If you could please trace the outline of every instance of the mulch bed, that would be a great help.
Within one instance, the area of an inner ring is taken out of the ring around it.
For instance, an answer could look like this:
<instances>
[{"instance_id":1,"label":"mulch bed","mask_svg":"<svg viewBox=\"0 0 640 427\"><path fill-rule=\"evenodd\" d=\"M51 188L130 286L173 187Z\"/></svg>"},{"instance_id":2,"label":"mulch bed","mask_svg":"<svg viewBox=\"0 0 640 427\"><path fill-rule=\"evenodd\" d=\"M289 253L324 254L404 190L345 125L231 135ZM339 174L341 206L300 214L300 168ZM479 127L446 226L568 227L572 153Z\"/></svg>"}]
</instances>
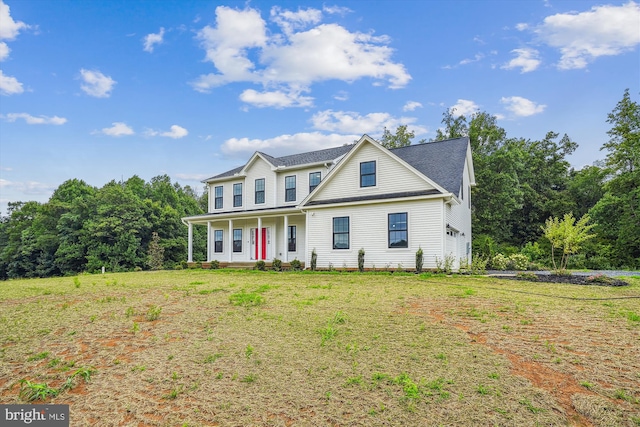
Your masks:
<instances>
[{"instance_id":1,"label":"mulch bed","mask_svg":"<svg viewBox=\"0 0 640 427\"><path fill-rule=\"evenodd\" d=\"M563 275L526 273L522 275L509 276L505 275L497 275L492 277L514 280L520 280L536 282L558 283L562 283L578 285L605 286L619 287L620 286L629 286L628 282L619 279L598 275L594 276L572 275Z\"/></svg>"}]
</instances>

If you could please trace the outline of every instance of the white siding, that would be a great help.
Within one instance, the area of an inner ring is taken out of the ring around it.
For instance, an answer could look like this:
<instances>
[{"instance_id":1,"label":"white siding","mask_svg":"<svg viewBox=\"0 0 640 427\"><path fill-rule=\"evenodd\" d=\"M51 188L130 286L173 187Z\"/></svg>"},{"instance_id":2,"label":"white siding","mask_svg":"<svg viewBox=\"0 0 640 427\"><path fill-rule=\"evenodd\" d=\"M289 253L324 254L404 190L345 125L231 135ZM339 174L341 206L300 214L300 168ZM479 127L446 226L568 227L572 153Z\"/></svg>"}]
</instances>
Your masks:
<instances>
[{"instance_id":1,"label":"white siding","mask_svg":"<svg viewBox=\"0 0 640 427\"><path fill-rule=\"evenodd\" d=\"M317 209L308 212L307 221L309 240L307 259L310 259L311 251L315 248L317 255L317 268L328 268L330 263L336 268L348 267L356 269L359 248L365 249L365 268L398 268L398 264L407 269L415 269L415 253L421 247L424 253L424 269L435 268L436 256L442 258L443 237L442 226L442 199L411 201ZM388 213L408 212L408 248L388 248ZM350 220L350 249L333 249L333 217L349 216Z\"/></svg>"},{"instance_id":2,"label":"white siding","mask_svg":"<svg viewBox=\"0 0 640 427\"><path fill-rule=\"evenodd\" d=\"M459 265L460 261L466 258L470 263L471 259L471 243L472 239L471 222L471 214L470 203L471 199L469 173L468 165L465 164L462 187L460 204L452 203L446 206L446 223L458 233L453 236L447 236L447 241L446 254L455 256L456 259L454 265L456 269ZM470 249L467 254L467 247Z\"/></svg>"},{"instance_id":3,"label":"white siding","mask_svg":"<svg viewBox=\"0 0 640 427\"><path fill-rule=\"evenodd\" d=\"M314 197L314 201L357 196L363 196L410 191L434 189L426 181L414 173L408 170L399 162L369 143L361 145L350 159L348 163L342 166L331 179ZM360 162L376 161L376 186L360 188Z\"/></svg>"},{"instance_id":4,"label":"white siding","mask_svg":"<svg viewBox=\"0 0 640 427\"><path fill-rule=\"evenodd\" d=\"M271 207L275 207L274 203L275 201L273 193L275 174L271 169L271 165L258 156L246 171L246 176L245 180L246 186L246 195L245 199L246 203L245 210L256 209ZM255 180L265 178L265 203L257 204L255 202Z\"/></svg>"},{"instance_id":5,"label":"white siding","mask_svg":"<svg viewBox=\"0 0 640 427\"><path fill-rule=\"evenodd\" d=\"M293 206L297 205L309 195L309 174L312 172L321 172L321 179L324 179L327 173L327 168L320 166L310 168L280 171L277 175L277 206ZM291 202L285 202L285 176L296 176L296 200Z\"/></svg>"}]
</instances>

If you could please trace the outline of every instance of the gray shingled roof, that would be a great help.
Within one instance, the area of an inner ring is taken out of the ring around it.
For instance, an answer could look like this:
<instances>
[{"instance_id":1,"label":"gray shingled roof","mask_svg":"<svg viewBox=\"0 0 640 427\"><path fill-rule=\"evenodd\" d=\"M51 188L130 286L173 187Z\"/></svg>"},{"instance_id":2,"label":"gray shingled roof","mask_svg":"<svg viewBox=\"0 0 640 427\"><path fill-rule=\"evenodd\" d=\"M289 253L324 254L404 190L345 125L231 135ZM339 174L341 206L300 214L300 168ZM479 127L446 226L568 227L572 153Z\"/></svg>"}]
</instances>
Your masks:
<instances>
[{"instance_id":1,"label":"gray shingled roof","mask_svg":"<svg viewBox=\"0 0 640 427\"><path fill-rule=\"evenodd\" d=\"M457 195L461 187L468 142L468 138L459 138L407 146L390 150L393 153L448 191ZM276 158L261 152L259 153L275 166L281 166L288 167L307 164L332 161L350 151L355 145L351 144L327 149L285 156ZM210 178L215 179L229 177L242 170L244 165Z\"/></svg>"},{"instance_id":2,"label":"gray shingled roof","mask_svg":"<svg viewBox=\"0 0 640 427\"><path fill-rule=\"evenodd\" d=\"M309 152L285 156L276 158L262 152L258 153L275 166L280 166L287 167L324 162L330 162L345 154L353 148L355 144L351 144L332 148ZM214 176L206 180L230 177L244 168L244 165Z\"/></svg>"},{"instance_id":3,"label":"gray shingled roof","mask_svg":"<svg viewBox=\"0 0 640 427\"><path fill-rule=\"evenodd\" d=\"M468 143L468 138L464 137L462 138L452 139L408 146L389 150L403 160L448 191L457 195L462 184L463 175Z\"/></svg>"}]
</instances>

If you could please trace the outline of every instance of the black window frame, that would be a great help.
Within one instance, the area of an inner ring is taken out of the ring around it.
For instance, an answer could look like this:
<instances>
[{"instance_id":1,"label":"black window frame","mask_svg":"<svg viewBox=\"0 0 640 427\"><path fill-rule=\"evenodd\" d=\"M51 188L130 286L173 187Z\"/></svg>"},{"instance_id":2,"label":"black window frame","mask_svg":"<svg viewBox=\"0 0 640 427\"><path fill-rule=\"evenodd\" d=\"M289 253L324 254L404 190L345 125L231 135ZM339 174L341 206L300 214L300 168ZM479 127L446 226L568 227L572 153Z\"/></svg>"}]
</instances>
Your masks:
<instances>
[{"instance_id":1,"label":"black window frame","mask_svg":"<svg viewBox=\"0 0 640 427\"><path fill-rule=\"evenodd\" d=\"M222 186L216 186L214 189L214 209L223 209L223 201L224 187ZM218 192L219 189L219 194Z\"/></svg>"},{"instance_id":2,"label":"black window frame","mask_svg":"<svg viewBox=\"0 0 640 427\"><path fill-rule=\"evenodd\" d=\"M224 234L223 230L219 229L221 230L214 230L214 253L222 253L224 248L223 244L224 238Z\"/></svg>"},{"instance_id":3,"label":"black window frame","mask_svg":"<svg viewBox=\"0 0 640 427\"><path fill-rule=\"evenodd\" d=\"M373 160L372 161L362 162L360 164L360 187L362 188L371 187L375 187L377 183L376 171L377 167L376 162L377 161ZM372 164L373 166L373 171L364 173L363 169ZM371 177L373 177L373 182L365 182Z\"/></svg>"},{"instance_id":4,"label":"black window frame","mask_svg":"<svg viewBox=\"0 0 640 427\"><path fill-rule=\"evenodd\" d=\"M257 178L259 179L255 179L255 204L264 204L265 202L265 186L266 188L265 178ZM258 183L261 182L262 186L261 190L258 189Z\"/></svg>"},{"instance_id":5,"label":"black window frame","mask_svg":"<svg viewBox=\"0 0 640 427\"><path fill-rule=\"evenodd\" d=\"M296 252L297 248L297 229L296 225L290 225L289 224L287 233L288 239L288 252Z\"/></svg>"},{"instance_id":6,"label":"black window frame","mask_svg":"<svg viewBox=\"0 0 640 427\"><path fill-rule=\"evenodd\" d=\"M233 186L233 207L242 207L242 183L234 183ZM239 188L239 193L238 195L236 189Z\"/></svg>"},{"instance_id":7,"label":"black window frame","mask_svg":"<svg viewBox=\"0 0 640 427\"><path fill-rule=\"evenodd\" d=\"M311 193L320 183L322 178L321 177L321 172L313 172L309 173L309 193ZM314 186L312 183L313 176L314 177L316 177L317 175L317 182Z\"/></svg>"},{"instance_id":8,"label":"black window frame","mask_svg":"<svg viewBox=\"0 0 640 427\"><path fill-rule=\"evenodd\" d=\"M397 213L388 213L388 248L408 248L408 212L399 212ZM404 234L404 239L400 239L396 236ZM395 219L398 217L401 217L404 216L404 221Z\"/></svg>"},{"instance_id":9,"label":"black window frame","mask_svg":"<svg viewBox=\"0 0 640 427\"><path fill-rule=\"evenodd\" d=\"M350 216L345 216L343 217L333 217L332 223L333 241L333 250L346 250L350 249ZM346 247L337 247L336 237L345 236L346 234ZM337 229L337 224L341 228Z\"/></svg>"},{"instance_id":10,"label":"black window frame","mask_svg":"<svg viewBox=\"0 0 640 427\"><path fill-rule=\"evenodd\" d=\"M285 202L289 202L296 201L296 175L292 175L288 176L285 176ZM291 182L290 178L293 182L293 187L288 187L288 182Z\"/></svg>"},{"instance_id":11,"label":"black window frame","mask_svg":"<svg viewBox=\"0 0 640 427\"><path fill-rule=\"evenodd\" d=\"M233 252L236 253L242 253L242 237L243 231L240 227L239 229L233 229ZM240 236L238 236L236 232L238 232Z\"/></svg>"}]
</instances>

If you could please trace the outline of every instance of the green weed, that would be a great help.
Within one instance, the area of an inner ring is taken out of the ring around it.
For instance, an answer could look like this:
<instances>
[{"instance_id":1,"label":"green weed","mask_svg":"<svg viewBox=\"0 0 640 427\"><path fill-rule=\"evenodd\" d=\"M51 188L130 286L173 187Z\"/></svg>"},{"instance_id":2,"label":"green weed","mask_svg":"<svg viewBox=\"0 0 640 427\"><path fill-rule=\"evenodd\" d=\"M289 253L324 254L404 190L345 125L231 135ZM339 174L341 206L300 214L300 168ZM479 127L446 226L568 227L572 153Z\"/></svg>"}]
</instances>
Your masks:
<instances>
[{"instance_id":1,"label":"green weed","mask_svg":"<svg viewBox=\"0 0 640 427\"><path fill-rule=\"evenodd\" d=\"M229 298L232 305L237 306L242 306L247 307L258 306L264 303L265 299L259 294L254 292L250 293L246 293L244 290L239 293L232 294Z\"/></svg>"},{"instance_id":2,"label":"green weed","mask_svg":"<svg viewBox=\"0 0 640 427\"><path fill-rule=\"evenodd\" d=\"M154 321L158 319L162 310L161 306L153 305L151 306L150 306L146 313L145 317L147 321Z\"/></svg>"},{"instance_id":3,"label":"green weed","mask_svg":"<svg viewBox=\"0 0 640 427\"><path fill-rule=\"evenodd\" d=\"M27 361L35 361L42 360L48 357L49 356L49 352L42 352L27 358Z\"/></svg>"},{"instance_id":4,"label":"green weed","mask_svg":"<svg viewBox=\"0 0 640 427\"><path fill-rule=\"evenodd\" d=\"M27 380L23 379L19 381L20 386L19 397L25 401L30 402L40 400L45 400L50 397L55 397L61 392L57 389L49 387L47 383L34 383Z\"/></svg>"},{"instance_id":5,"label":"green weed","mask_svg":"<svg viewBox=\"0 0 640 427\"><path fill-rule=\"evenodd\" d=\"M545 409L541 408L535 407L529 399L524 398L519 401L519 403L525 406L528 410L534 414L545 412Z\"/></svg>"}]
</instances>

